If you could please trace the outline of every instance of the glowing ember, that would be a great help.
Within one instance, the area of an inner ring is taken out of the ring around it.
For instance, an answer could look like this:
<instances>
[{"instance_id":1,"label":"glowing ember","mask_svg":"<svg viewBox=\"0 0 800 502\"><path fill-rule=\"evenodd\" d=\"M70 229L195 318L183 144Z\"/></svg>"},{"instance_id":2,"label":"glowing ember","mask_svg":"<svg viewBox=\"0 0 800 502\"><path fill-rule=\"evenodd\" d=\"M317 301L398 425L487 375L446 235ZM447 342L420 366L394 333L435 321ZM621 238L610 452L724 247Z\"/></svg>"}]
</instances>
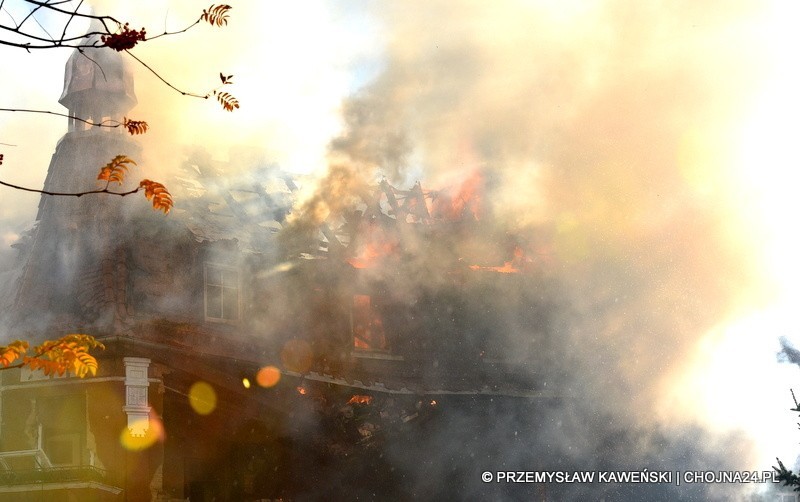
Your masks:
<instances>
[{"instance_id":1,"label":"glowing ember","mask_svg":"<svg viewBox=\"0 0 800 502\"><path fill-rule=\"evenodd\" d=\"M297 392L301 395L305 395L307 394L307 390L303 387L302 386L298 386L297 388Z\"/></svg>"},{"instance_id":2,"label":"glowing ember","mask_svg":"<svg viewBox=\"0 0 800 502\"><path fill-rule=\"evenodd\" d=\"M366 405L371 403L373 399L372 396L362 395L353 395L350 399L347 404L362 404Z\"/></svg>"},{"instance_id":3,"label":"glowing ember","mask_svg":"<svg viewBox=\"0 0 800 502\"><path fill-rule=\"evenodd\" d=\"M430 403L431 406L435 406L437 405L437 401L435 400L431 400Z\"/></svg>"}]
</instances>

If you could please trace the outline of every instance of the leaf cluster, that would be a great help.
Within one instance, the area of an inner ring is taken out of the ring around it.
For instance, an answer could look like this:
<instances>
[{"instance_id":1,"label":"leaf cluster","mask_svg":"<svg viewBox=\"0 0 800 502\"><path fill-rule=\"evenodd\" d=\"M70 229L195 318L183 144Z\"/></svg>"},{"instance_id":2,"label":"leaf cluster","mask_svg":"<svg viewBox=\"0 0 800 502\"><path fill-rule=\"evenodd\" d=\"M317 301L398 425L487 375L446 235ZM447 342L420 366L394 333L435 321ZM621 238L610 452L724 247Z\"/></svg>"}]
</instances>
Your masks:
<instances>
[{"instance_id":1,"label":"leaf cluster","mask_svg":"<svg viewBox=\"0 0 800 502\"><path fill-rule=\"evenodd\" d=\"M96 375L98 364L96 358L88 352L93 349L105 349L104 345L93 337L85 334L69 334L59 339L51 341L46 341L33 349L34 355L30 356L26 355L29 349L28 342L16 340L5 346L0 346L0 370L14 368L27 367L33 370L42 370L45 375L62 375L69 372L81 378L91 375Z\"/></svg>"},{"instance_id":2,"label":"leaf cluster","mask_svg":"<svg viewBox=\"0 0 800 502\"><path fill-rule=\"evenodd\" d=\"M200 19L207 22L213 26L222 27L223 25L227 25L228 19L228 12L232 7L226 4L220 5L216 5L212 4L208 9L204 9Z\"/></svg>"},{"instance_id":3,"label":"leaf cluster","mask_svg":"<svg viewBox=\"0 0 800 502\"><path fill-rule=\"evenodd\" d=\"M153 209L162 211L167 215L173 206L173 200L170 193L163 184L145 178L134 191L121 193L113 192L107 192L121 195L125 195L143 190L146 199L152 201ZM105 181L106 185L103 191L108 191L108 187L112 183L122 184L128 171L130 165L137 165L136 162L124 155L116 155L109 163L102 167L97 177L97 181Z\"/></svg>"},{"instance_id":4,"label":"leaf cluster","mask_svg":"<svg viewBox=\"0 0 800 502\"><path fill-rule=\"evenodd\" d=\"M161 210L167 215L173 206L173 200L171 195L167 189L160 183L145 179L140 182L139 188L145 190L145 196L147 200L151 200L155 210Z\"/></svg>"}]
</instances>

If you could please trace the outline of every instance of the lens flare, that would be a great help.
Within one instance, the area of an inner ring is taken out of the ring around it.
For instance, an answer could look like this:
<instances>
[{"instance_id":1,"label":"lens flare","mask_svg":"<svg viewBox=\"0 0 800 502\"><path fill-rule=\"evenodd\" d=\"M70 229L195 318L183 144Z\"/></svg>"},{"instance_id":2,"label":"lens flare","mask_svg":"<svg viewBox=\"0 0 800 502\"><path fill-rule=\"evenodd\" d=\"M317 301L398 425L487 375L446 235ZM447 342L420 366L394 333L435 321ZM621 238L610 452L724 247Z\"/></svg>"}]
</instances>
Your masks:
<instances>
[{"instance_id":1,"label":"lens flare","mask_svg":"<svg viewBox=\"0 0 800 502\"><path fill-rule=\"evenodd\" d=\"M159 441L163 441L165 436L163 424L159 418L155 416L151 416L150 418L135 422L129 427L124 427L120 434L120 444L126 449L130 451L141 451L149 448ZM145 431L143 435L134 435L131 431Z\"/></svg>"},{"instance_id":2,"label":"lens flare","mask_svg":"<svg viewBox=\"0 0 800 502\"><path fill-rule=\"evenodd\" d=\"M259 386L267 388L275 386L279 382L281 377L281 373L279 369L274 366L267 366L260 369L256 376L256 381Z\"/></svg>"},{"instance_id":3,"label":"lens flare","mask_svg":"<svg viewBox=\"0 0 800 502\"><path fill-rule=\"evenodd\" d=\"M195 412L201 415L207 415L213 412L217 404L217 396L213 387L209 384L205 382L199 381L192 385L189 391L189 403Z\"/></svg>"}]
</instances>

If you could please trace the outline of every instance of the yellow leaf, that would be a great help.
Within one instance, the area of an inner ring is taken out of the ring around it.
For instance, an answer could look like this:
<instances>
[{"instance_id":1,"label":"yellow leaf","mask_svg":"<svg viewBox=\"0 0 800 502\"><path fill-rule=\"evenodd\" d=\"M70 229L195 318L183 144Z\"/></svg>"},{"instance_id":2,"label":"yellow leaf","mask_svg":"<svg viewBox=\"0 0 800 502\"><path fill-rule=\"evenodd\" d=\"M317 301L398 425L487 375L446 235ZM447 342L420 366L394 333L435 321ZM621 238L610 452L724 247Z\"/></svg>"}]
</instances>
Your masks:
<instances>
[{"instance_id":1,"label":"yellow leaf","mask_svg":"<svg viewBox=\"0 0 800 502\"><path fill-rule=\"evenodd\" d=\"M136 162L124 155L118 155L108 163L102 167L98 175L97 180L101 181L105 181L109 183L114 182L121 184L129 167L128 164L137 165Z\"/></svg>"}]
</instances>

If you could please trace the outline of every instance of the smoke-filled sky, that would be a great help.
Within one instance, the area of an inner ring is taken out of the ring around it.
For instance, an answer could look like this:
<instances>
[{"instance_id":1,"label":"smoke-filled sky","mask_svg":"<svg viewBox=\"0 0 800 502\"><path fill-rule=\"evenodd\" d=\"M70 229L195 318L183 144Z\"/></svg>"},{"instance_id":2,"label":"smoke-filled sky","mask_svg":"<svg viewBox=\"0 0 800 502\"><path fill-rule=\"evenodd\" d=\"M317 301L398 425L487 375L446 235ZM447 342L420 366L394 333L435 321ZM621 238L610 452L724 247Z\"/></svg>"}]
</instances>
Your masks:
<instances>
[{"instance_id":1,"label":"smoke-filled sky","mask_svg":"<svg viewBox=\"0 0 800 502\"><path fill-rule=\"evenodd\" d=\"M231 146L251 145L288 170L325 175L328 165L347 166L347 175L367 183L386 176L397 185L446 186L478 171L488 182L483 200L506 229L524 237L542 232L570 297L570 310L563 313L564 336L588 384L576 393L596 396L596 404L635 423L676 429L690 424L743 432L754 441L760 468L776 456L795 457L789 388L800 380L796 368L777 364L778 337L799 338L793 307L800 273L795 228L798 153L792 146L799 114L796 24L800 11L791 1L496 1L257 2L232 0L231 22L224 30L202 25L185 34L144 44L133 51L179 89L203 93L218 84L218 73L233 74L235 85L225 88L241 101L241 109L229 114L213 103L180 96L134 63L139 104L129 117L150 122L151 132L141 138L145 176L157 179L180 160L182 145L201 144L223 159ZM5 155L0 180L41 187L55 142L66 129L66 119L32 115L1 114L0 147ZM0 106L57 110L67 50L33 53L2 46L3 77L0 81ZM96 13L110 14L152 34L184 27L200 13L197 3L154 1L96 3ZM34 217L39 197L3 189L0 193L0 244L7 247ZM0 16L19 18L26 5L7 1ZM54 31L57 20L42 16L38 22Z\"/></svg>"}]
</instances>

